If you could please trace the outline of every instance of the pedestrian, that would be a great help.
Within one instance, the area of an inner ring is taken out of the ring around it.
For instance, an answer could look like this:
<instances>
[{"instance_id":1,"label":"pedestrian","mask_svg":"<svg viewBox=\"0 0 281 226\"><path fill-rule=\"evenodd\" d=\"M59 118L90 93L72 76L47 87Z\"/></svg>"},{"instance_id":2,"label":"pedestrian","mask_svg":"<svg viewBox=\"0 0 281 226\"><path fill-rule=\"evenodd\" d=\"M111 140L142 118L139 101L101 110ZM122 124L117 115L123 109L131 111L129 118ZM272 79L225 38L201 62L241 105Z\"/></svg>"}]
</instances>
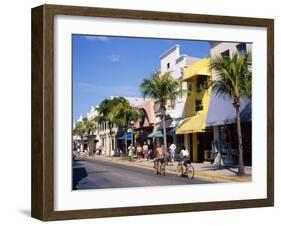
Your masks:
<instances>
[{"instance_id":1,"label":"pedestrian","mask_svg":"<svg viewBox=\"0 0 281 226\"><path fill-rule=\"evenodd\" d=\"M135 150L134 146L131 144L130 145L128 148L129 152L129 161L132 161L133 159L134 154Z\"/></svg>"},{"instance_id":2,"label":"pedestrian","mask_svg":"<svg viewBox=\"0 0 281 226\"><path fill-rule=\"evenodd\" d=\"M122 146L121 144L119 147L119 156L122 157L123 157L123 153Z\"/></svg>"},{"instance_id":3,"label":"pedestrian","mask_svg":"<svg viewBox=\"0 0 281 226\"><path fill-rule=\"evenodd\" d=\"M144 158L147 160L148 160L148 149L149 149L147 144L145 143L147 142L144 142L143 149Z\"/></svg>"},{"instance_id":4,"label":"pedestrian","mask_svg":"<svg viewBox=\"0 0 281 226\"><path fill-rule=\"evenodd\" d=\"M171 160L172 166L175 160L176 149L176 145L172 143L169 148Z\"/></svg>"},{"instance_id":5,"label":"pedestrian","mask_svg":"<svg viewBox=\"0 0 281 226\"><path fill-rule=\"evenodd\" d=\"M136 150L139 161L140 159L143 155L143 150L140 144L138 144Z\"/></svg>"}]
</instances>

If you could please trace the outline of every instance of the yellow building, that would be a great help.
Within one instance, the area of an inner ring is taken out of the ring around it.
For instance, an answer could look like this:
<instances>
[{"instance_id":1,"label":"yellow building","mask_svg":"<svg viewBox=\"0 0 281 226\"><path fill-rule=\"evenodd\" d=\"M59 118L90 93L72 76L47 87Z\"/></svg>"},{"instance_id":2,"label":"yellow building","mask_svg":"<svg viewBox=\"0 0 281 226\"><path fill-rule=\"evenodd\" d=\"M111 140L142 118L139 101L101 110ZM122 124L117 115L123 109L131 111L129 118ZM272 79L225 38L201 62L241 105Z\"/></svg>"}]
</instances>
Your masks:
<instances>
[{"instance_id":1,"label":"yellow building","mask_svg":"<svg viewBox=\"0 0 281 226\"><path fill-rule=\"evenodd\" d=\"M185 143L191 155L192 161L199 162L204 160L204 152L211 149L212 137L212 131L206 131L206 119L208 111L210 101L211 93L211 79L210 62L210 58L204 58L185 69L182 81L186 83L187 87L186 102L186 117L176 130L176 134L185 134Z\"/></svg>"}]
</instances>

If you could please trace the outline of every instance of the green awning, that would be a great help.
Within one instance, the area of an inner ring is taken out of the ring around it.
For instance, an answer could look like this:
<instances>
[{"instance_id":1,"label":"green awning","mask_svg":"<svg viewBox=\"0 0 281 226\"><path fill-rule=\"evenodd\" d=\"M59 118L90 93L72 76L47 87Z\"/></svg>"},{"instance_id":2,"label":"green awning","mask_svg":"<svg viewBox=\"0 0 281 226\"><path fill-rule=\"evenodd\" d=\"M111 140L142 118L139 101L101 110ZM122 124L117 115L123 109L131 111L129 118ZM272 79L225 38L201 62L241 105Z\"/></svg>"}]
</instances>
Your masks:
<instances>
[{"instance_id":1,"label":"green awning","mask_svg":"<svg viewBox=\"0 0 281 226\"><path fill-rule=\"evenodd\" d=\"M153 137L163 137L163 134L161 130L156 130L158 131L155 131L149 134L148 137L152 138Z\"/></svg>"},{"instance_id":2,"label":"green awning","mask_svg":"<svg viewBox=\"0 0 281 226\"><path fill-rule=\"evenodd\" d=\"M176 127L175 127L171 129L167 132L168 137L169 136L175 136L176 134Z\"/></svg>"}]
</instances>

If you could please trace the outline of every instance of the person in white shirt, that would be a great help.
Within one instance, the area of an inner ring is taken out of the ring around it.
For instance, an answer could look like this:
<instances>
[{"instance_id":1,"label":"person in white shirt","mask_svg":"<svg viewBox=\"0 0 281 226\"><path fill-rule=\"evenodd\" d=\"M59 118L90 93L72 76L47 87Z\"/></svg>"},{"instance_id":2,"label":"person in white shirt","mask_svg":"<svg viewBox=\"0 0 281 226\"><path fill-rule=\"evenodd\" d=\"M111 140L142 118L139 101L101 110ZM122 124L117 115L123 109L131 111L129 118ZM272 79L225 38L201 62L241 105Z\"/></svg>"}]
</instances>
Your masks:
<instances>
[{"instance_id":1,"label":"person in white shirt","mask_svg":"<svg viewBox=\"0 0 281 226\"><path fill-rule=\"evenodd\" d=\"M186 147L184 146L183 146L181 151L180 154L182 156L184 164L186 165L188 163L189 165L190 161L190 154Z\"/></svg>"},{"instance_id":2,"label":"person in white shirt","mask_svg":"<svg viewBox=\"0 0 281 226\"><path fill-rule=\"evenodd\" d=\"M172 165L175 159L176 147L176 145L172 143L169 148L170 152L170 155L172 163Z\"/></svg>"},{"instance_id":3,"label":"person in white shirt","mask_svg":"<svg viewBox=\"0 0 281 226\"><path fill-rule=\"evenodd\" d=\"M133 159L134 154L135 150L134 146L132 144L128 147L129 153L129 161L132 161Z\"/></svg>"}]
</instances>

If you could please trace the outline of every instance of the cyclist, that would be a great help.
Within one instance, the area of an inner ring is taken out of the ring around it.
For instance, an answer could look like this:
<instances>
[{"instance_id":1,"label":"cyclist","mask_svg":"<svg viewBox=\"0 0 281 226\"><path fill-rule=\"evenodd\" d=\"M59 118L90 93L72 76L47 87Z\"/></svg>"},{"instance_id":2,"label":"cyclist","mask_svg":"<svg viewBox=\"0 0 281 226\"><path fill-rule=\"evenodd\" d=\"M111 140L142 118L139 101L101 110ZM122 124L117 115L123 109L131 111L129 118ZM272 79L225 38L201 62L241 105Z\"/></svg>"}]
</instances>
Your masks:
<instances>
[{"instance_id":1,"label":"cyclist","mask_svg":"<svg viewBox=\"0 0 281 226\"><path fill-rule=\"evenodd\" d=\"M154 160L155 163L161 161L163 161L165 156L165 154L164 150L160 145L158 142L156 145L156 158Z\"/></svg>"},{"instance_id":2,"label":"cyclist","mask_svg":"<svg viewBox=\"0 0 281 226\"><path fill-rule=\"evenodd\" d=\"M184 146L182 146L182 150L181 150L180 154L183 160L183 164L186 166L188 163L189 165L191 161L190 160L190 154L186 147Z\"/></svg>"}]
</instances>

